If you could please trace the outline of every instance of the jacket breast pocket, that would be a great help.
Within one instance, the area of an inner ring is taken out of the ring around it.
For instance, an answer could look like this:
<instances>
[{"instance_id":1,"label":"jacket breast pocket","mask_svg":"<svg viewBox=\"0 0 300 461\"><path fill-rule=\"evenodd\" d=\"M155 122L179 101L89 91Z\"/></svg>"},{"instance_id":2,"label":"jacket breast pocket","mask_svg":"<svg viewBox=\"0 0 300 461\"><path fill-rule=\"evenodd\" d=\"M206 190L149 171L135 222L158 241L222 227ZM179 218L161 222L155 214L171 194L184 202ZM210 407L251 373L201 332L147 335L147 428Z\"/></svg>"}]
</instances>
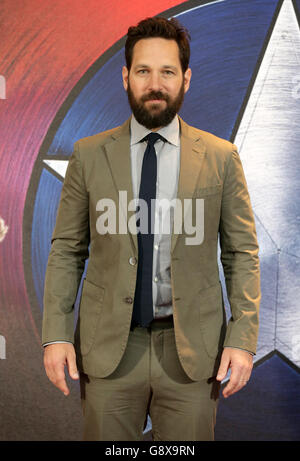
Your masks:
<instances>
[{"instance_id":1,"label":"jacket breast pocket","mask_svg":"<svg viewBox=\"0 0 300 461\"><path fill-rule=\"evenodd\" d=\"M201 188L196 188L194 196L197 197L206 197L221 193L222 189L222 184L218 184L214 185Z\"/></svg>"},{"instance_id":2,"label":"jacket breast pocket","mask_svg":"<svg viewBox=\"0 0 300 461\"><path fill-rule=\"evenodd\" d=\"M79 347L82 355L86 355L90 350L94 341L98 323L102 308L105 289L94 284L85 279L84 278L82 289L77 326L77 338L79 342Z\"/></svg>"}]
</instances>

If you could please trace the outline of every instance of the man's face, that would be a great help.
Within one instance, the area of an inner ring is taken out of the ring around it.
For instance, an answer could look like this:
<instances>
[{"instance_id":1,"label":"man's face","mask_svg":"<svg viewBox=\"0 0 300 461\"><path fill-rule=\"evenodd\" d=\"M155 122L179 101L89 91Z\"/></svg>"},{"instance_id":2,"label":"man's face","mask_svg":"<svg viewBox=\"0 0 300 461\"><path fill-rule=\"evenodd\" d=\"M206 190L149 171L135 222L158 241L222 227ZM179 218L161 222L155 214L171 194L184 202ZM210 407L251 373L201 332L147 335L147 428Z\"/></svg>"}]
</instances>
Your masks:
<instances>
[{"instance_id":1,"label":"man's face","mask_svg":"<svg viewBox=\"0 0 300 461\"><path fill-rule=\"evenodd\" d=\"M124 87L127 92L130 106L135 117L140 124L154 131L169 124L181 107L184 97L185 92L188 90L191 76L191 69L188 69L183 76L179 55L179 49L175 40L169 40L162 38L149 38L140 40L136 43L133 50L132 63L130 73L125 65L122 70L123 82Z\"/></svg>"}]
</instances>

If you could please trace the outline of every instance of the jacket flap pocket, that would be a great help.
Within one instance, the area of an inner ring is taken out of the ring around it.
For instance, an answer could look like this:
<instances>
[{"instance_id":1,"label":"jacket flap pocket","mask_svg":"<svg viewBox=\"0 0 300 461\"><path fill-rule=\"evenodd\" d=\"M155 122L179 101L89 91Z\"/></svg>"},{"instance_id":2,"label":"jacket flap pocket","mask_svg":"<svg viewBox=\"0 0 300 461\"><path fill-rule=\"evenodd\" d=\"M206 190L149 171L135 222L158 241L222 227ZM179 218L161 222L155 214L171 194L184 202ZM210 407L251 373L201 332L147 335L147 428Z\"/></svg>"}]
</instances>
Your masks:
<instances>
[{"instance_id":1,"label":"jacket flap pocket","mask_svg":"<svg viewBox=\"0 0 300 461\"><path fill-rule=\"evenodd\" d=\"M86 279L85 278L83 282L82 293L82 297L87 297L91 299L92 300L102 302L104 294L104 288L98 286L91 282Z\"/></svg>"},{"instance_id":2,"label":"jacket flap pocket","mask_svg":"<svg viewBox=\"0 0 300 461\"><path fill-rule=\"evenodd\" d=\"M94 341L98 323L101 316L100 313L102 309L103 300L105 289L94 284L85 279L84 279L83 283L81 299L80 303L78 320L76 330L76 341L80 349L80 353L85 356L90 350Z\"/></svg>"}]
</instances>

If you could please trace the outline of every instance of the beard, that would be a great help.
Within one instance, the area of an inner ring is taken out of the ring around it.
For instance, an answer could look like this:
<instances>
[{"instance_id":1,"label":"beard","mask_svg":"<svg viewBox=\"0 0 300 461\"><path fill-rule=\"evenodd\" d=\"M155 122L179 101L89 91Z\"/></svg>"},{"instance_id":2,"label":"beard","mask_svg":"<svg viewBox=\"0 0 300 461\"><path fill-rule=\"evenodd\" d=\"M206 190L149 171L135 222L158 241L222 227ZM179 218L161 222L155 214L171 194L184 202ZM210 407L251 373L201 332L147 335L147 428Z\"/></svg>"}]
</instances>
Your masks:
<instances>
[{"instance_id":1,"label":"beard","mask_svg":"<svg viewBox=\"0 0 300 461\"><path fill-rule=\"evenodd\" d=\"M127 93L129 104L136 120L142 125L151 130L160 127L167 126L173 119L177 113L179 111L184 99L184 83L183 81L178 94L173 100L168 95L158 91L157 92L153 91L150 93L141 97L139 101L135 98L128 81ZM149 108L145 107L145 102L153 99L166 100L166 106L164 109L160 109L160 103L148 104Z\"/></svg>"}]
</instances>

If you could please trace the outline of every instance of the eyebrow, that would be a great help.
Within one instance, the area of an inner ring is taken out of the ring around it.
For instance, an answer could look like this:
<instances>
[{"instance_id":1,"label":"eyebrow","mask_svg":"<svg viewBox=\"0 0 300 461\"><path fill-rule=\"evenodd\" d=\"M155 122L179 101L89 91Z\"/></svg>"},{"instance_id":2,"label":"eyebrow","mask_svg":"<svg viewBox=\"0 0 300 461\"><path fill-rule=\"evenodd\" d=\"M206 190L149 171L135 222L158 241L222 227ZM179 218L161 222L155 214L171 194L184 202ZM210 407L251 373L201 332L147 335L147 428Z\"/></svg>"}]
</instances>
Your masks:
<instances>
[{"instance_id":1,"label":"eyebrow","mask_svg":"<svg viewBox=\"0 0 300 461\"><path fill-rule=\"evenodd\" d=\"M149 68L149 65L145 64L139 64L135 66L134 67L135 70L139 68ZM162 67L165 69L170 69L177 70L177 67L176 66L168 65L163 65Z\"/></svg>"}]
</instances>

